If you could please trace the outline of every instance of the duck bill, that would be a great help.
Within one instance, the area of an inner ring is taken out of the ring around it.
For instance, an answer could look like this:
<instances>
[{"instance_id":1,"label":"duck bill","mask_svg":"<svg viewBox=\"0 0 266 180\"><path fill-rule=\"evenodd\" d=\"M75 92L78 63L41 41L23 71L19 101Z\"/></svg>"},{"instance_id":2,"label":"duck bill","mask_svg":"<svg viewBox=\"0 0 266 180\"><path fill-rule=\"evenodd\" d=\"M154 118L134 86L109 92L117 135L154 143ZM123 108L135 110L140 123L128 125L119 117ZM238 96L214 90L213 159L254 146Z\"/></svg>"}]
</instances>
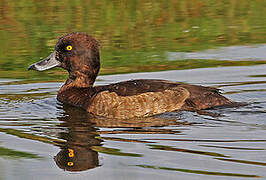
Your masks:
<instances>
[{"instance_id":1,"label":"duck bill","mask_svg":"<svg viewBox=\"0 0 266 180\"><path fill-rule=\"evenodd\" d=\"M60 61L58 61L56 57L57 57L57 51L55 51L48 56L48 57L43 60L29 66L28 70L33 70L42 71L50 69L54 67L60 66Z\"/></svg>"}]
</instances>

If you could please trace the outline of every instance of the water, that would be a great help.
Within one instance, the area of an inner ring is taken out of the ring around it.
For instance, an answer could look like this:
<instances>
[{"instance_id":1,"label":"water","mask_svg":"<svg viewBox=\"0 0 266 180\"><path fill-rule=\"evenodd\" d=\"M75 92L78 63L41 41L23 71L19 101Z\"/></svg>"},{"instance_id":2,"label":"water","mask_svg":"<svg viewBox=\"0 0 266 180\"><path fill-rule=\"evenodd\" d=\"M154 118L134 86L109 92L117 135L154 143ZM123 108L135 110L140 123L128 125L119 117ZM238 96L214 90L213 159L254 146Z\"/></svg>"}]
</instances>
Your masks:
<instances>
[{"instance_id":1,"label":"water","mask_svg":"<svg viewBox=\"0 0 266 180\"><path fill-rule=\"evenodd\" d=\"M88 178L105 179L157 179L236 179L266 177L265 169L266 163L266 138L265 134L266 126L266 89L265 64L261 66L209 68L187 70L102 76L98 78L97 84L106 84L123 80L139 78L158 78L217 87L223 89L226 96L236 101L249 102L247 106L242 107L210 110L209 113L218 113L222 116L201 115L191 112L182 112L168 113L157 117L133 120L114 120L94 119L81 110L64 106L56 100L56 92L63 83L51 82L26 83L22 81L2 80L0 87L0 132L0 148L8 149L9 154L0 153L1 178L6 179L33 179L37 177L41 179L53 178L58 179ZM73 150L73 158L68 157Z\"/></svg>"},{"instance_id":2,"label":"water","mask_svg":"<svg viewBox=\"0 0 266 180\"><path fill-rule=\"evenodd\" d=\"M265 13L266 1L233 0L227 1L202 0L156 1L144 0L128 1L67 1L33 1L29 0L11 1L0 0L0 180L27 179L135 179L250 179L266 179L266 134L266 69L265 46L266 28ZM249 103L244 107L209 110L202 115L192 112L174 112L144 119L124 120L115 120L95 119L82 110L64 105L56 100L56 94L66 77L66 73L57 69L45 72L30 72L26 70L29 65L47 56L54 48L57 38L67 33L77 31L88 32L101 42L101 73L96 84L102 85L125 80L142 78L155 79L167 79L173 81L216 87L224 90L224 95L235 101ZM167 71L155 72L161 70Z\"/></svg>"}]
</instances>

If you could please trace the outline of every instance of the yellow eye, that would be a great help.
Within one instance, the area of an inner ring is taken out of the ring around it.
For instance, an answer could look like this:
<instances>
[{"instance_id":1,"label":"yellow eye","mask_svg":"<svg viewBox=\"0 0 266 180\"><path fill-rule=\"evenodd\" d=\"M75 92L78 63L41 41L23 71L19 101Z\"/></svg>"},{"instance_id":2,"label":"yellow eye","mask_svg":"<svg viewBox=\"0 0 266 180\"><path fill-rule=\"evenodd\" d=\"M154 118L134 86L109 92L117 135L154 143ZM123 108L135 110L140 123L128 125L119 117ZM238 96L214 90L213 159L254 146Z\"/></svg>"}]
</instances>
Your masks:
<instances>
[{"instance_id":1,"label":"yellow eye","mask_svg":"<svg viewBox=\"0 0 266 180\"><path fill-rule=\"evenodd\" d=\"M74 157L74 150L69 148L68 151L69 151L68 156L70 157Z\"/></svg>"},{"instance_id":2,"label":"yellow eye","mask_svg":"<svg viewBox=\"0 0 266 180\"><path fill-rule=\"evenodd\" d=\"M72 46L70 45L69 44L66 48L66 50L71 51L72 50Z\"/></svg>"},{"instance_id":3,"label":"yellow eye","mask_svg":"<svg viewBox=\"0 0 266 180\"><path fill-rule=\"evenodd\" d=\"M72 162L68 162L67 165L69 166L73 166L75 164Z\"/></svg>"},{"instance_id":4,"label":"yellow eye","mask_svg":"<svg viewBox=\"0 0 266 180\"><path fill-rule=\"evenodd\" d=\"M67 155L70 157L74 157L74 152L73 154L72 152Z\"/></svg>"}]
</instances>

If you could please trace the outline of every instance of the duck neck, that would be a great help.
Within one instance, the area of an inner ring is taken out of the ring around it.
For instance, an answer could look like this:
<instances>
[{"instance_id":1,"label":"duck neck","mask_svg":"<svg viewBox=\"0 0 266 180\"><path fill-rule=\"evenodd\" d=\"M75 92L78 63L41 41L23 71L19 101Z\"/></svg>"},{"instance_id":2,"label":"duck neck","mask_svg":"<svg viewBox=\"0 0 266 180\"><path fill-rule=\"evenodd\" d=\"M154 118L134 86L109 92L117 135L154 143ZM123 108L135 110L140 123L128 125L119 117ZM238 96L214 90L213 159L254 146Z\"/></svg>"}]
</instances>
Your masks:
<instances>
[{"instance_id":1,"label":"duck neck","mask_svg":"<svg viewBox=\"0 0 266 180\"><path fill-rule=\"evenodd\" d=\"M76 71L74 72L69 72L69 76L67 80L64 85L65 86L70 87L83 88L88 87L92 87L94 83L97 76L97 74L85 73L80 72Z\"/></svg>"}]
</instances>

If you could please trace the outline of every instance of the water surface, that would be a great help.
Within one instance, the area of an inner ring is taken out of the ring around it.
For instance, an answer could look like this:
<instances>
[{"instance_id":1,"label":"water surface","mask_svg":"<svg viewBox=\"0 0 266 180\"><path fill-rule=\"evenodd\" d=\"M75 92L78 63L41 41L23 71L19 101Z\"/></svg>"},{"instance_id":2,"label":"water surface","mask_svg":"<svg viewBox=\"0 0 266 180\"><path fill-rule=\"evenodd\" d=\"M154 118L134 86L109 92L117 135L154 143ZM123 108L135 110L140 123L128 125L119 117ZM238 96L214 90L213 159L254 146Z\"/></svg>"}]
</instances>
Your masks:
<instances>
[{"instance_id":1,"label":"water surface","mask_svg":"<svg viewBox=\"0 0 266 180\"><path fill-rule=\"evenodd\" d=\"M1 81L0 90L0 132L0 148L4 148L5 152L0 150L0 156L1 178L6 179L15 179L19 177L26 179L32 179L37 176L41 179L53 178L62 179L84 178L109 179L174 179L178 178L189 179L211 179L220 178L233 179L237 177L243 179L265 177L266 155L266 139L265 135L266 125L265 117L266 113L266 91L265 65L258 66L211 68L175 71L168 71L152 73L141 73L118 75L100 76L96 84L105 84L133 78L157 78L218 87L224 90L225 95L235 101L248 102L249 104L243 107L209 110L209 115L201 115L191 112L175 112L145 119L125 120L114 120L96 119L81 110L63 105L56 100L56 92L63 83L51 82L26 83L22 81L6 80ZM217 117L211 116L215 113L221 115Z\"/></svg>"}]
</instances>

